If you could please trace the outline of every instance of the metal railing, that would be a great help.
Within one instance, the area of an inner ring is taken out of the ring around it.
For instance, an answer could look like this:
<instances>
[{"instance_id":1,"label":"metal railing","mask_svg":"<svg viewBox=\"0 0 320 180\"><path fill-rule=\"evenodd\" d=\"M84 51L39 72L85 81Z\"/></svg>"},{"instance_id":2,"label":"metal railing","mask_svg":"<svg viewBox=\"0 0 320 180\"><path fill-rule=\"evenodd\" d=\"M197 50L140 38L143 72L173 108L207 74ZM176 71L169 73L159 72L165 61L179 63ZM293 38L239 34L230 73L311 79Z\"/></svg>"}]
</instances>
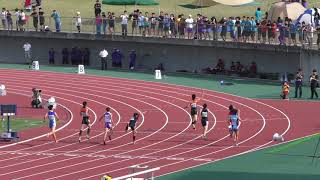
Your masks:
<instances>
[{"instance_id":1,"label":"metal railing","mask_svg":"<svg viewBox=\"0 0 320 180\"><path fill-rule=\"evenodd\" d=\"M131 20L129 20L127 25L123 26L120 18L115 18L113 23L109 19L103 20L101 24L97 24L95 18L81 18L80 33L99 34L112 35L154 37L185 39L196 39L216 41L229 41L264 44L280 44L279 38L280 34L278 28L273 37L268 35L268 31L264 37L263 33L256 28L254 31L250 31L249 34L244 42L244 32L239 33L236 27L232 34L229 29L221 24L216 24L196 23L192 24L172 22L161 22L157 21L153 23L149 21L147 22L142 22ZM56 31L56 24L53 18L45 15L44 19L43 26L40 26L40 21L36 22L34 21L33 17L29 17L23 24L13 17L12 21L2 21L0 28L3 30L12 30L35 31L43 30L45 26L51 31ZM315 31L312 33L304 33L300 36L298 32L295 32L296 36L296 43L291 42L291 32L288 32L289 36L284 37L285 45L290 46L296 45L305 48L318 49L317 40L320 32ZM75 17L60 17L60 32L74 33L78 33ZM237 36L241 33L241 37ZM123 31L125 27L126 31Z\"/></svg>"}]
</instances>

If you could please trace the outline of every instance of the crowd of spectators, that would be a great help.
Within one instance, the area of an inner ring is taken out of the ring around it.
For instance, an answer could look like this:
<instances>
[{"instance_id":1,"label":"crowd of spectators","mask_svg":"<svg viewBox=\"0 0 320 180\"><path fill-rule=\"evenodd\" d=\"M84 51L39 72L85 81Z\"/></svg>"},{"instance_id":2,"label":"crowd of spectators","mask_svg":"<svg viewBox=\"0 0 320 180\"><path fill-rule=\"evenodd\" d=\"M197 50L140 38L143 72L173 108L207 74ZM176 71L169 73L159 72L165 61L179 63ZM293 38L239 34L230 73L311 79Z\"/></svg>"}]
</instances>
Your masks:
<instances>
[{"instance_id":1,"label":"crowd of spectators","mask_svg":"<svg viewBox=\"0 0 320 180\"><path fill-rule=\"evenodd\" d=\"M206 40L229 40L237 42L246 42L291 45L295 45L299 44L312 46L315 34L318 35L317 43L320 50L320 29L319 27L320 15L315 8L315 24L310 24L302 22L297 24L287 17L283 19L279 17L277 21L272 21L268 20L268 13L263 13L261 9L257 8L256 12L250 16L222 18L218 20L216 17L208 17L198 13L195 18L191 14L187 16L183 14L176 15L163 12L162 11L158 14L151 12L143 12L137 9L130 13L126 11L119 15L112 12L104 12L100 1L96 0L94 7L94 14L95 18L94 23L96 27L95 30L96 34L109 34L114 35L114 34L126 36L131 33L131 35L173 38L201 39ZM33 20L33 24L35 31L50 31L46 25L44 13L40 6L34 5L30 16ZM4 29L13 30L13 22L11 12L3 8L1 14L2 25ZM24 25L29 18L23 11L17 9L15 12L17 30L25 30ZM54 21L56 33L61 31L61 17L57 10L53 10L50 16ZM76 12L76 16L72 17L72 21L79 34L81 31L82 22L80 12ZM298 1L305 5L307 1ZM130 26L131 31L127 32ZM297 2L297 0L292 0L292 2Z\"/></svg>"},{"instance_id":2,"label":"crowd of spectators","mask_svg":"<svg viewBox=\"0 0 320 180\"><path fill-rule=\"evenodd\" d=\"M257 74L257 65L254 61L250 64L246 66L244 65L239 61L236 62L232 61L229 68L226 68L225 62L221 59L218 59L218 61L216 65L212 67L209 67L202 70L206 73L213 74L217 74L234 75L232 74L239 75L244 75L252 77L255 77Z\"/></svg>"}]
</instances>

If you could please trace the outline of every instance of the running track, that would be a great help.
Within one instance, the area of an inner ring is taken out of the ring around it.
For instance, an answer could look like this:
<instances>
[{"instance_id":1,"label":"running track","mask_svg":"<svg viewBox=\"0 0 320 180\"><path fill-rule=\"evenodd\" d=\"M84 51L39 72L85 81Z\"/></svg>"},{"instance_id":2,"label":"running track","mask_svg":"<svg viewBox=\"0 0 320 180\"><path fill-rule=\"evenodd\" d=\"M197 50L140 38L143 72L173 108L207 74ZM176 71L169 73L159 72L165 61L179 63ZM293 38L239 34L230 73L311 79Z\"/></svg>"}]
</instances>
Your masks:
<instances>
[{"instance_id":1,"label":"running track","mask_svg":"<svg viewBox=\"0 0 320 180\"><path fill-rule=\"evenodd\" d=\"M256 100L244 98L227 94L194 88L167 84L117 78L32 71L0 69L0 84L5 84L8 92L7 98L1 97L4 103L14 102L21 106L25 107L29 105L31 89L35 87L42 89L44 98L55 96L60 106L57 111L62 117L63 121L58 125L59 131L57 135L60 141L56 144L46 137L47 128L38 128L21 132L21 141L12 144L0 143L0 179L96 179L108 173L115 177L128 174L128 166L135 165L146 165L150 167L161 167L160 171L155 174L158 176L222 159L266 147L274 144L271 140L272 135L277 132L285 135L286 141L312 134L318 130L319 125L307 116L316 112L314 106L319 106L318 102ZM208 105L210 111L208 140L201 139L202 130L199 123L196 131L192 130L189 109L184 109L194 92ZM241 110L242 121L240 134L240 145L236 148L228 135L226 122L227 108L231 103ZM81 104L85 99L88 103L92 116L93 126L90 140L79 143L77 141L80 124L79 109ZM111 142L106 145L102 145L103 133L103 124L98 121L106 106L112 107L114 118L115 133ZM138 123L137 144L131 145L132 134L124 132L125 123L129 120L134 111L143 114ZM32 111L32 115L41 117L44 111L24 110L24 114Z\"/></svg>"}]
</instances>

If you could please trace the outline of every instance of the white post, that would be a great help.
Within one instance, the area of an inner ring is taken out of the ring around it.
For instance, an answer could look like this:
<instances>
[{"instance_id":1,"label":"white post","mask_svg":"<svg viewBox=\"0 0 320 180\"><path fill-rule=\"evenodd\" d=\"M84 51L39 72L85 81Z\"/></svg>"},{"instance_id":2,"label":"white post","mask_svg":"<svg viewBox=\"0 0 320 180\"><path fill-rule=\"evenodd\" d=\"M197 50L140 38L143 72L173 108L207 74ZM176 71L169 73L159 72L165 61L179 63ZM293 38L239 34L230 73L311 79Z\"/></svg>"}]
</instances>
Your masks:
<instances>
[{"instance_id":1,"label":"white post","mask_svg":"<svg viewBox=\"0 0 320 180\"><path fill-rule=\"evenodd\" d=\"M78 65L78 74L85 74L85 70L84 65Z\"/></svg>"},{"instance_id":2,"label":"white post","mask_svg":"<svg viewBox=\"0 0 320 180\"><path fill-rule=\"evenodd\" d=\"M155 70L155 79L162 79L161 70Z\"/></svg>"},{"instance_id":3,"label":"white post","mask_svg":"<svg viewBox=\"0 0 320 180\"><path fill-rule=\"evenodd\" d=\"M40 69L39 66L39 62L37 61L32 61L32 70L39 70Z\"/></svg>"}]
</instances>

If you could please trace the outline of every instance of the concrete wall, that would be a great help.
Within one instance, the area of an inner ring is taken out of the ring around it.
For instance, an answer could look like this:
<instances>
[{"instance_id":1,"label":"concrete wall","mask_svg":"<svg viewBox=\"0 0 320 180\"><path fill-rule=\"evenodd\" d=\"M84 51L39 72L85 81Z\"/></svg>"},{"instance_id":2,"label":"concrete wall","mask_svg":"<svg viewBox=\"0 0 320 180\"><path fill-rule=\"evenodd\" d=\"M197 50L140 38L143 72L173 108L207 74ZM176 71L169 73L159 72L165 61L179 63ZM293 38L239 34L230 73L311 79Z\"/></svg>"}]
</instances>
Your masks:
<instances>
[{"instance_id":1,"label":"concrete wall","mask_svg":"<svg viewBox=\"0 0 320 180\"><path fill-rule=\"evenodd\" d=\"M283 73L288 72L294 73L301 66L307 73L315 67L319 69L319 54L315 51L302 50L298 47L286 47L274 45L267 45L249 44L226 42L220 42L196 40L167 39L159 38L128 37L114 36L98 36L90 34L47 33L33 32L18 32L0 31L0 62L24 63L24 53L22 47L25 42L29 42L32 46L32 53L40 62L40 64L48 64L48 50L53 47L56 51L56 64L61 64L62 59L61 54L61 49L65 47L70 49L74 46L82 48L90 48L91 54L91 66L96 67L100 66L98 54L102 48L106 48L110 53L113 48L118 48L124 53L125 57L123 61L124 68L127 68L129 63L128 54L128 50L135 49L137 52L137 68L146 69L152 69L160 63L164 63L166 71L187 70L198 70L210 66L215 66L220 57L224 60L228 69L232 61L240 61L243 65L248 65L253 61L257 62L259 72Z\"/></svg>"}]
</instances>

